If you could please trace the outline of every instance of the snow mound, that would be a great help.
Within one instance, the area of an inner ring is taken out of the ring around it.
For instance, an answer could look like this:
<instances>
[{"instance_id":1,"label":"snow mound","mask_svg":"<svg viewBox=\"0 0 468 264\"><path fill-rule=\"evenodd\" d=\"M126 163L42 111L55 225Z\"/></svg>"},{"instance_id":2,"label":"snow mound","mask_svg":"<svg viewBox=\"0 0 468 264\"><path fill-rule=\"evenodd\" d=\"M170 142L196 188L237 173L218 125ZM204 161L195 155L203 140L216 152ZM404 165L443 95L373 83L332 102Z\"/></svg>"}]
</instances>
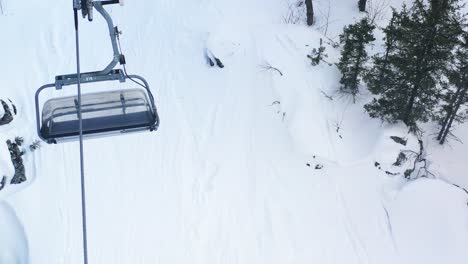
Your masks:
<instances>
[{"instance_id":1,"label":"snow mound","mask_svg":"<svg viewBox=\"0 0 468 264\"><path fill-rule=\"evenodd\" d=\"M405 186L397 196L391 210L391 219L394 236L397 243L401 259L400 263L405 264L423 263L428 264L443 264L441 263L460 264L465 263L468 259L468 251L466 247L468 244L468 219L467 194L460 189L452 185L439 180L419 179Z\"/></svg>"}]
</instances>

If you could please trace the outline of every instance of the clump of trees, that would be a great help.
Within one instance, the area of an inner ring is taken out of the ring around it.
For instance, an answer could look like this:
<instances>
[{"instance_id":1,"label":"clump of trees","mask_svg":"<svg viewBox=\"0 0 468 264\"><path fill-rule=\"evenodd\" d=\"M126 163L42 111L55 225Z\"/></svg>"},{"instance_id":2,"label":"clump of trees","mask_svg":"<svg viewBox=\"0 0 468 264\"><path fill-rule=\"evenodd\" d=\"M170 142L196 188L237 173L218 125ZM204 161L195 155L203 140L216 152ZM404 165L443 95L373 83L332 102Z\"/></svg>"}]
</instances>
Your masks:
<instances>
[{"instance_id":1,"label":"clump of trees","mask_svg":"<svg viewBox=\"0 0 468 264\"><path fill-rule=\"evenodd\" d=\"M371 103L365 106L371 116L381 118L391 122L401 120L414 130L417 126L417 121L428 122L433 116L434 111L440 102L441 84L442 77L451 64L453 57L453 51L459 41L459 37L463 31L462 24L462 18L459 13L460 5L457 4L458 0L432 0L429 5L420 0L415 0L413 4L409 9L405 7L399 13L395 12L390 25L386 28L387 44L385 57L376 57L374 61L377 68L381 69L378 77L372 76L368 77L370 90L374 95L380 95Z\"/></svg>"},{"instance_id":2,"label":"clump of trees","mask_svg":"<svg viewBox=\"0 0 468 264\"><path fill-rule=\"evenodd\" d=\"M375 55L371 59L373 66L368 69L361 67L352 67L353 63L347 63L350 52L345 40L339 68L343 75L341 82L343 89L356 92L359 84L356 80L355 76L363 75L363 79L374 97L365 107L370 116L390 122L403 121L413 132L418 130L418 123L434 120L440 123L441 128L437 138L442 145L448 136L454 123L465 122L467 114L466 110L468 103L468 34L466 30L466 15L462 13L462 5L459 0L413 0L412 5L408 7L404 6L400 11L393 10L390 22L383 30L385 34L385 48L383 53ZM354 34L359 34L361 39L372 41L372 27L364 26L362 20L356 24L345 28L343 36L349 35L350 28L358 27L362 30L353 30ZM363 54L365 60L365 53L358 52L354 54Z\"/></svg>"}]
</instances>

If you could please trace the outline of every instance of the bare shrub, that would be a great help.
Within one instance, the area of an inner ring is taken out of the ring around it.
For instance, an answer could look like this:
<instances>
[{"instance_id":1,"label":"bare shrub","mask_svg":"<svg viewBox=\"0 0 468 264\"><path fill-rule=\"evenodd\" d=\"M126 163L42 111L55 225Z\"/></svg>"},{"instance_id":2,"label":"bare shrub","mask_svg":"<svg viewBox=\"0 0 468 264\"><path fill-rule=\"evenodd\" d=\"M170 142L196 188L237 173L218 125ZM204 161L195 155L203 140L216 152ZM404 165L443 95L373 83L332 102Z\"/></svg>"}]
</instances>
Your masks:
<instances>
[{"instance_id":1,"label":"bare shrub","mask_svg":"<svg viewBox=\"0 0 468 264\"><path fill-rule=\"evenodd\" d=\"M277 68L272 66L269 62L265 61L263 63L258 66L264 71L272 71L277 72L280 76L284 76L283 75L282 71Z\"/></svg>"},{"instance_id":2,"label":"bare shrub","mask_svg":"<svg viewBox=\"0 0 468 264\"><path fill-rule=\"evenodd\" d=\"M287 11L283 18L283 22L287 24L297 24L301 22L301 21L305 21L306 8L303 0L286 0L287 7Z\"/></svg>"},{"instance_id":3,"label":"bare shrub","mask_svg":"<svg viewBox=\"0 0 468 264\"><path fill-rule=\"evenodd\" d=\"M368 0L368 12L367 10L369 20L371 24L375 24L377 22L384 20L386 17L386 12L390 5L389 4L389 0Z\"/></svg>"},{"instance_id":4,"label":"bare shrub","mask_svg":"<svg viewBox=\"0 0 468 264\"><path fill-rule=\"evenodd\" d=\"M319 20L324 22L317 26L317 29L321 31L326 37L328 33L328 28L330 24L336 21L337 20L330 21L331 7L331 5L330 0L327 0L327 3L326 10L323 10L319 4L318 7L317 7L320 18Z\"/></svg>"}]
</instances>

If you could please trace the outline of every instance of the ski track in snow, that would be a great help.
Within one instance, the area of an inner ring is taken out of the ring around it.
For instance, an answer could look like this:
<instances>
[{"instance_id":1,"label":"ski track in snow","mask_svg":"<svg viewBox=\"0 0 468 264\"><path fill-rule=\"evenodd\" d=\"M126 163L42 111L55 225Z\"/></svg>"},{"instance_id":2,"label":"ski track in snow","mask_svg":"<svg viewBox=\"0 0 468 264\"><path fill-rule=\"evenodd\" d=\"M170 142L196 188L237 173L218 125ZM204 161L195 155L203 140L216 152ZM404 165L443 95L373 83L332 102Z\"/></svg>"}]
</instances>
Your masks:
<instances>
[{"instance_id":1,"label":"ski track in snow","mask_svg":"<svg viewBox=\"0 0 468 264\"><path fill-rule=\"evenodd\" d=\"M311 263L350 264L399 263L391 228L392 210L387 210L382 201L382 186L389 182L398 187L398 180L379 179L379 172L373 167L374 149L380 142L379 122L371 122L355 108L342 107L336 110L334 102L324 101L321 89L327 92L335 88L336 72L325 65L318 66L317 74L312 74L305 54L318 44L319 34L299 26L279 25L284 4L281 0L235 1L146 1L141 6L130 0L124 8L111 8L111 15L123 31L122 48L127 57L129 71L147 77L155 96L161 119L160 131L85 141L85 155L90 263ZM24 227L29 246L29 262L13 262L37 264L82 263L78 143L68 143L61 145L44 146L36 157L35 181L28 188L8 197ZM31 79L20 81L26 118L33 125L32 95L36 86L51 80L55 74L71 73L74 69L72 23L69 3L58 3L48 11L49 15L22 32L0 26L0 30L13 36L5 47L12 49L16 43L22 43L26 52L21 56L6 55L7 60L17 59L19 65L32 65ZM82 60L84 70L96 70L106 63L110 55L105 25L98 17L94 23L81 22ZM37 17L45 8L41 1L35 0L30 5L38 9L22 9L17 2L8 7L15 16L6 17L13 23L28 17ZM204 53L207 48L224 62L225 68L209 67L205 62ZM343 140L339 139L333 127L334 116L360 116L343 120ZM259 68L264 61L281 70L285 76ZM337 56L336 51L327 47L331 60ZM4 82L13 83L18 74L12 74ZM60 91L48 95L68 94L74 91ZM398 230L404 230L404 219L400 219ZM20 67L13 64L11 71L3 71L11 74ZM316 164L324 165L323 170L313 170ZM239 12L247 19L238 21ZM34 43L23 43L27 36ZM354 135L358 128L364 136ZM281 103L273 107L275 100Z\"/></svg>"}]
</instances>

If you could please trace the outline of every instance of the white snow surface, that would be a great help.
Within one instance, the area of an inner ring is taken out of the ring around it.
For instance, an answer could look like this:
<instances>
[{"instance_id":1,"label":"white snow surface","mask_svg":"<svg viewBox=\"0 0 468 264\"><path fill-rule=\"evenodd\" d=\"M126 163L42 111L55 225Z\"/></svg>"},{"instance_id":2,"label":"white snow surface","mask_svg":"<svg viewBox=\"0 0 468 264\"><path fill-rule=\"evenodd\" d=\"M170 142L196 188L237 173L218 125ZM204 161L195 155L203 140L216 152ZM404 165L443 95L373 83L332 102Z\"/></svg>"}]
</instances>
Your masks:
<instances>
[{"instance_id":1,"label":"white snow surface","mask_svg":"<svg viewBox=\"0 0 468 264\"><path fill-rule=\"evenodd\" d=\"M439 181L424 179L406 185L397 196L391 210L391 220L396 242L402 259L401 263L465 263L468 258L468 253L465 246L468 245L468 213L466 210L467 203L463 200L466 198L466 193L449 184L441 184ZM416 236L418 239L418 244L412 241Z\"/></svg>"},{"instance_id":2,"label":"white snow surface","mask_svg":"<svg viewBox=\"0 0 468 264\"><path fill-rule=\"evenodd\" d=\"M324 27L329 1L316 0L317 22L315 27L286 24L282 21L288 10L286 0L141 0L110 8L110 13L123 32L122 46L127 59L129 72L141 74L149 81L156 99L161 119L160 131L85 141L85 166L87 194L89 255L90 263L267 263L378 264L413 263L435 264L468 262L468 220L467 193L448 182L460 183L468 176L463 168L467 147L460 144L453 151L430 142L431 158L440 179L421 179L408 182L401 175L407 167L391 166L402 149L418 150L417 140L400 125L386 125L367 116L362 106L370 97L364 93L357 103L336 93L339 86L339 73L335 66L321 65L312 68L306 55L319 44L319 38L336 40L343 26L361 17L353 0L332 0L326 37ZM28 183L20 186L9 186L0 197L14 207L18 220L10 208L0 205L0 259L7 264L26 263L39 264L82 263L79 156L77 142L57 145L43 145L27 162ZM3 0L9 11L0 17L2 63L0 67L0 97L10 98L21 107L17 120L1 135L10 138L21 134L29 140L35 139L34 92L39 86L52 81L55 75L73 73L75 69L73 18L69 1ZM105 22L97 16L92 24L80 19L82 71L91 71L103 68L110 59L111 53ZM207 50L222 61L226 68L208 67L205 56ZM43 99L75 93L75 88L46 92ZM325 43L330 63L336 63L340 51ZM11 169L4 150L0 150L0 165L10 175ZM84 85L83 90L117 88L117 84ZM408 139L407 147L396 143L389 136L400 136ZM282 71L268 70L261 66L268 64ZM452 162L448 165L437 157L444 156ZM459 137L468 139L465 128ZM391 1L398 8L401 0ZM391 177L385 171L400 174Z\"/></svg>"},{"instance_id":3,"label":"white snow surface","mask_svg":"<svg viewBox=\"0 0 468 264\"><path fill-rule=\"evenodd\" d=\"M0 252L0 263L5 264L11 263L14 264L28 264L28 246L25 235L23 227L19 223L14 211L9 205L3 202L0 202L0 243L1 247Z\"/></svg>"}]
</instances>

